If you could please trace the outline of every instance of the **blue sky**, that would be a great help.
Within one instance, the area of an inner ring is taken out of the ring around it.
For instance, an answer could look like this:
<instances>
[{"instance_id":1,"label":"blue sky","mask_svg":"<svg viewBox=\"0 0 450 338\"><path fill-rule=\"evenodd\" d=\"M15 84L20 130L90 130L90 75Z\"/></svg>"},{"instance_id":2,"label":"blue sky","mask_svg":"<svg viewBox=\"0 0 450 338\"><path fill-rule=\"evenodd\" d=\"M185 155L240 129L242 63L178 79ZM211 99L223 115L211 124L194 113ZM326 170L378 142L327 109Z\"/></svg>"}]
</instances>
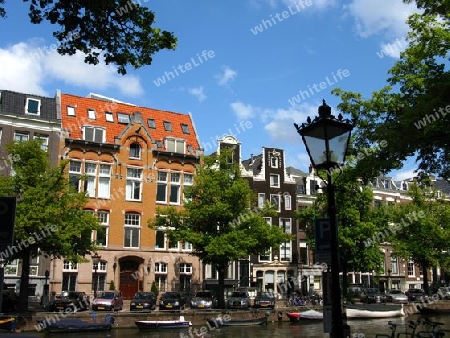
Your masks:
<instances>
[{"instance_id":1,"label":"blue sky","mask_svg":"<svg viewBox=\"0 0 450 338\"><path fill-rule=\"evenodd\" d=\"M50 25L33 25L29 23L26 4L17 0L6 0L8 18L0 20L0 63L3 67L0 73L0 88L43 95L54 96L56 90L82 96L92 92L142 106L192 114L201 143L207 153L211 153L215 138L233 132L242 143L242 158L247 159L252 154L260 154L262 146L283 148L286 152L286 164L307 171L310 163L303 144L292 123L304 123L307 116L315 116L323 98L337 115L336 105L340 102L329 93L334 87L360 92L367 96L386 84L387 72L405 46L406 18L417 9L398 0L269 0L191 1L173 0L159 1L139 0L143 6L149 6L156 14L156 27L174 32L180 41L175 51L162 51L154 56L153 64L137 70L129 69L126 76L118 75L115 68L103 65L92 66L83 64L83 56L63 57L49 50L55 42ZM399 172L392 173L399 179L412 176L412 160Z\"/></svg>"}]
</instances>

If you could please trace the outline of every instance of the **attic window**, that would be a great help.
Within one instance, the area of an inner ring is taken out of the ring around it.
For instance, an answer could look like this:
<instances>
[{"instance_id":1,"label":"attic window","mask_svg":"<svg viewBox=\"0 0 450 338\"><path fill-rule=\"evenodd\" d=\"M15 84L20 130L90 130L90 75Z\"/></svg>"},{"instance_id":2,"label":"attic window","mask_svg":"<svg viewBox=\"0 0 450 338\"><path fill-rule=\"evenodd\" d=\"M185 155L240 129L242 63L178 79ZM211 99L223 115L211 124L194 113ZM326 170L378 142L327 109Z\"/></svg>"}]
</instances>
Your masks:
<instances>
[{"instance_id":1,"label":"attic window","mask_svg":"<svg viewBox=\"0 0 450 338\"><path fill-rule=\"evenodd\" d=\"M189 126L186 124L181 124L181 127L184 134L189 134Z\"/></svg>"},{"instance_id":2,"label":"attic window","mask_svg":"<svg viewBox=\"0 0 450 338\"><path fill-rule=\"evenodd\" d=\"M146 121L148 121L148 126L153 129L157 129L156 128L155 120L151 118L150 118Z\"/></svg>"},{"instance_id":3,"label":"attic window","mask_svg":"<svg viewBox=\"0 0 450 338\"><path fill-rule=\"evenodd\" d=\"M112 112L105 112L106 121L109 122L114 122L114 117Z\"/></svg>"},{"instance_id":4,"label":"attic window","mask_svg":"<svg viewBox=\"0 0 450 338\"><path fill-rule=\"evenodd\" d=\"M96 119L96 115L95 110L91 109L88 109L88 118L90 119L94 119L94 120Z\"/></svg>"},{"instance_id":5,"label":"attic window","mask_svg":"<svg viewBox=\"0 0 450 338\"><path fill-rule=\"evenodd\" d=\"M129 115L122 113L117 113L118 119L118 121L119 123L128 124L130 123L130 119Z\"/></svg>"},{"instance_id":6,"label":"attic window","mask_svg":"<svg viewBox=\"0 0 450 338\"><path fill-rule=\"evenodd\" d=\"M165 131L172 131L172 129L171 122L165 121L164 120L164 125Z\"/></svg>"},{"instance_id":7,"label":"attic window","mask_svg":"<svg viewBox=\"0 0 450 338\"><path fill-rule=\"evenodd\" d=\"M104 143L105 141L105 130L101 128L90 127L86 126L85 128L84 126L84 140L89 141L100 143Z\"/></svg>"},{"instance_id":8,"label":"attic window","mask_svg":"<svg viewBox=\"0 0 450 338\"><path fill-rule=\"evenodd\" d=\"M40 109L41 101L36 99L28 98L27 97L26 102L25 113L27 114L36 115L40 115Z\"/></svg>"},{"instance_id":9,"label":"attic window","mask_svg":"<svg viewBox=\"0 0 450 338\"><path fill-rule=\"evenodd\" d=\"M67 115L70 116L75 116L75 107L71 106L67 106Z\"/></svg>"},{"instance_id":10,"label":"attic window","mask_svg":"<svg viewBox=\"0 0 450 338\"><path fill-rule=\"evenodd\" d=\"M157 148L162 148L162 142L163 141L159 140L155 143L157 143Z\"/></svg>"}]
</instances>

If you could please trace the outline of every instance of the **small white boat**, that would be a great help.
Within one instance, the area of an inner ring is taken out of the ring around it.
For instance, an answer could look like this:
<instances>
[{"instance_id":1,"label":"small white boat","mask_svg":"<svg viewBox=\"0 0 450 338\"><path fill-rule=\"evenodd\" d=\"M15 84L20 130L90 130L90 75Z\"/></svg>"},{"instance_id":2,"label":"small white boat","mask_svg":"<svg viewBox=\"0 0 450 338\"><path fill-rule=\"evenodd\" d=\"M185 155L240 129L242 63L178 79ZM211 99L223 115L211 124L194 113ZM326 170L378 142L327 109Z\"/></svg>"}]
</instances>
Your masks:
<instances>
[{"instance_id":1,"label":"small white boat","mask_svg":"<svg viewBox=\"0 0 450 338\"><path fill-rule=\"evenodd\" d=\"M145 321L147 320L140 321L136 321L135 324L140 330L159 329L169 329L184 328L192 326L192 325L191 321L184 320L184 316L179 316L181 317L177 320L153 320Z\"/></svg>"},{"instance_id":2,"label":"small white boat","mask_svg":"<svg viewBox=\"0 0 450 338\"><path fill-rule=\"evenodd\" d=\"M399 305L400 306L394 305L372 304L357 304L353 305L347 305L345 310L347 318L357 319L358 318L381 318L402 317L406 315L403 309L403 304Z\"/></svg>"}]
</instances>

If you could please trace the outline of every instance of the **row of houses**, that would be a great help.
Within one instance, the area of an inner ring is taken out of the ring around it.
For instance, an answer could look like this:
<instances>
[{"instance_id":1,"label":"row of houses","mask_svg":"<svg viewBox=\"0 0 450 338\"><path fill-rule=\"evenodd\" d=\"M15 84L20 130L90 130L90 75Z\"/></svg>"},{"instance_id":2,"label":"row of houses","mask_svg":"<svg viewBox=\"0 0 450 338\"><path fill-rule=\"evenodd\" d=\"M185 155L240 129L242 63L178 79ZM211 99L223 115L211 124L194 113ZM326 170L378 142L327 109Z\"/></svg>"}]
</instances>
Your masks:
<instances>
[{"instance_id":1,"label":"row of houses","mask_svg":"<svg viewBox=\"0 0 450 338\"><path fill-rule=\"evenodd\" d=\"M42 147L48 150L52 164L56 165L61 160L69 160L69 181L77 190L87 192L90 198L85 210L99 217L103 230L92 234L92 239L102 248L97 253L101 256L99 264L94 267L90 258L88 263L75 264L64 260L41 256L32 259L29 296L40 296L68 290L82 291L92 295L95 285L99 291L108 289L112 286L122 292L124 298L130 298L138 290L149 290L154 282L161 292L170 291L192 292L202 288L215 289L218 283L215 269L191 255L192 247L188 242L169 242L163 228L154 230L147 226L148 219L154 218L157 206L183 207L185 187L194 184L196 166L204 153L191 115L140 107L92 93L84 97L56 92L54 98L2 90L0 94L0 175L11 175L4 145L12 141L24 141L37 138L43 140ZM292 167L286 167L284 150L274 147L262 147L262 153L242 160L242 144L233 136L227 136L217 141L217 152L225 147L233 149L233 161L239 164L243 175L257 195L258 207L269 201L278 207L278 216L265 218L270 225L282 227L285 232L294 235L292 240L258 255L230 263L225 284L228 291L238 287L251 287L285 294L291 286L304 292L322 290L322 275L311 249L307 246L305 230L294 217L294 211L312 204L323 183L311 170L306 173ZM380 287L395 287L403 289L423 286L419 268L410 262L394 261L386 247L386 273L376 279ZM407 200L408 181L396 182L385 176L372 181L376 203L398 203ZM5 286L17 290L20 282L21 261L12 261L5 268ZM372 273L351 272L348 277L350 282L373 285L375 279ZM442 193L449 194L447 186L437 179Z\"/></svg>"}]
</instances>

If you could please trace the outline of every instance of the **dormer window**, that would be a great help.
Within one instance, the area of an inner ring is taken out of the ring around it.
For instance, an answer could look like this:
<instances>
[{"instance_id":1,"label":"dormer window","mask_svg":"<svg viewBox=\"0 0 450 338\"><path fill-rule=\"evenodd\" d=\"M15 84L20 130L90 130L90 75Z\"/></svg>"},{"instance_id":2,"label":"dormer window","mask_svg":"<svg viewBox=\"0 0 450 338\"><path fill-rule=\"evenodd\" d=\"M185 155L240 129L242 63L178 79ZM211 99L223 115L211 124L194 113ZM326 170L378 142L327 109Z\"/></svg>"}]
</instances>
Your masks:
<instances>
[{"instance_id":1,"label":"dormer window","mask_svg":"<svg viewBox=\"0 0 450 338\"><path fill-rule=\"evenodd\" d=\"M132 143L130 146L130 158L140 159L141 157L141 148L139 144L137 143Z\"/></svg>"},{"instance_id":2,"label":"dormer window","mask_svg":"<svg viewBox=\"0 0 450 338\"><path fill-rule=\"evenodd\" d=\"M186 124L181 124L182 132L185 134L189 134L189 126Z\"/></svg>"},{"instance_id":3,"label":"dormer window","mask_svg":"<svg viewBox=\"0 0 450 338\"><path fill-rule=\"evenodd\" d=\"M156 127L155 120L150 118L146 121L148 121L148 124L149 128L156 129Z\"/></svg>"},{"instance_id":4,"label":"dormer window","mask_svg":"<svg viewBox=\"0 0 450 338\"><path fill-rule=\"evenodd\" d=\"M26 101L25 113L27 114L34 115L40 115L40 109L41 101L37 99L29 98L27 98Z\"/></svg>"},{"instance_id":5,"label":"dormer window","mask_svg":"<svg viewBox=\"0 0 450 338\"><path fill-rule=\"evenodd\" d=\"M167 138L169 139L166 139L166 151L171 152L179 153L184 154L185 152L186 146L186 144L185 140L175 139L171 138Z\"/></svg>"},{"instance_id":6,"label":"dormer window","mask_svg":"<svg viewBox=\"0 0 450 338\"><path fill-rule=\"evenodd\" d=\"M91 119L95 120L96 118L96 114L94 109L88 109L88 118Z\"/></svg>"},{"instance_id":7,"label":"dormer window","mask_svg":"<svg viewBox=\"0 0 450 338\"><path fill-rule=\"evenodd\" d=\"M130 122L130 118L128 114L121 113L117 113L118 118L118 122L124 124L129 124Z\"/></svg>"},{"instance_id":8,"label":"dormer window","mask_svg":"<svg viewBox=\"0 0 450 338\"><path fill-rule=\"evenodd\" d=\"M67 115L70 116L75 116L75 107L71 106L67 106Z\"/></svg>"},{"instance_id":9,"label":"dormer window","mask_svg":"<svg viewBox=\"0 0 450 338\"><path fill-rule=\"evenodd\" d=\"M105 141L105 131L103 128L99 128L87 126L85 127L84 128L84 140L87 141L95 142L100 143L104 143Z\"/></svg>"},{"instance_id":10,"label":"dormer window","mask_svg":"<svg viewBox=\"0 0 450 338\"><path fill-rule=\"evenodd\" d=\"M172 129L171 122L165 121L164 120L164 125L165 131L172 131Z\"/></svg>"},{"instance_id":11,"label":"dormer window","mask_svg":"<svg viewBox=\"0 0 450 338\"><path fill-rule=\"evenodd\" d=\"M106 121L109 122L114 122L114 117L112 112L105 112Z\"/></svg>"}]
</instances>

